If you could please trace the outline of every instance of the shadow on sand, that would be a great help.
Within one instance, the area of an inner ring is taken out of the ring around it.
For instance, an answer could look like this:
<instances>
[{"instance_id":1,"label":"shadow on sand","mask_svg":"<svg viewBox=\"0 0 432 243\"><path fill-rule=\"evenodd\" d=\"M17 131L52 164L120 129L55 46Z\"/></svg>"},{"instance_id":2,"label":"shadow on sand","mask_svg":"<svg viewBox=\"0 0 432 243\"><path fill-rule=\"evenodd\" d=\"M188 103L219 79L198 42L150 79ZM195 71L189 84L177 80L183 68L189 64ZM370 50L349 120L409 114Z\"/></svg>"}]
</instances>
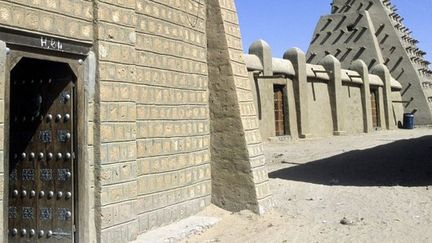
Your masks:
<instances>
[{"instance_id":1,"label":"shadow on sand","mask_svg":"<svg viewBox=\"0 0 432 243\"><path fill-rule=\"evenodd\" d=\"M270 173L268 177L297 181L307 182L316 184L350 186L393 186L397 185L410 187L411 186L427 186L432 185L432 135L419 138L399 141L364 150L356 150L328 158L315 161L293 167L283 169Z\"/></svg>"}]
</instances>

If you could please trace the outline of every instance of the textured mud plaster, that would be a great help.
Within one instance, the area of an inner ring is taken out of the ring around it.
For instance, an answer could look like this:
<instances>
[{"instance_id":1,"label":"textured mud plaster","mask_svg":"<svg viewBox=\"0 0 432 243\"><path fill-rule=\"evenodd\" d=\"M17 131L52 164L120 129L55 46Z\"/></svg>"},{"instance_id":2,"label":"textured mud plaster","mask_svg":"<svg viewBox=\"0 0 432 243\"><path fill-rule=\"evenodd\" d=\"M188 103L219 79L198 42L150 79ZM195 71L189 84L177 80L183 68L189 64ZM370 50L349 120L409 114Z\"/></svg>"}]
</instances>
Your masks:
<instances>
[{"instance_id":1,"label":"textured mud plaster","mask_svg":"<svg viewBox=\"0 0 432 243\"><path fill-rule=\"evenodd\" d=\"M323 65L330 77L329 88L329 92L331 99L330 101L332 109L333 125L334 135L341 135L345 134L344 124L341 118L345 116L345 107L341 104L336 101L343 100L342 93L341 63L335 57L331 55L327 55L321 62L320 64Z\"/></svg>"},{"instance_id":2,"label":"textured mud plaster","mask_svg":"<svg viewBox=\"0 0 432 243\"><path fill-rule=\"evenodd\" d=\"M406 113L415 109L419 111L415 114L417 125L430 125L432 121L432 114L431 110L432 104L432 71L429 66L429 62L425 60L425 54L417 45L418 41L413 38L409 29L403 22L403 18L397 13L397 9L390 1L372 0L334 0L332 6L332 15L322 16L316 28L307 56L308 62L316 64L326 55L331 54L340 60L342 68L348 68L354 60L362 59L367 65L370 72L376 64L384 64L388 69L392 77L400 82L402 86L402 99ZM397 111L396 117L401 117L403 112Z\"/></svg>"},{"instance_id":3,"label":"textured mud plaster","mask_svg":"<svg viewBox=\"0 0 432 243\"><path fill-rule=\"evenodd\" d=\"M212 202L218 206L233 211L248 209L261 214L271 203L267 172L264 166L265 162L263 157L261 139L258 129L258 122L253 102L253 96L248 79L246 67L242 56L241 41L234 4L234 1L207 1L207 24L209 87L209 95L211 135Z\"/></svg>"}]
</instances>

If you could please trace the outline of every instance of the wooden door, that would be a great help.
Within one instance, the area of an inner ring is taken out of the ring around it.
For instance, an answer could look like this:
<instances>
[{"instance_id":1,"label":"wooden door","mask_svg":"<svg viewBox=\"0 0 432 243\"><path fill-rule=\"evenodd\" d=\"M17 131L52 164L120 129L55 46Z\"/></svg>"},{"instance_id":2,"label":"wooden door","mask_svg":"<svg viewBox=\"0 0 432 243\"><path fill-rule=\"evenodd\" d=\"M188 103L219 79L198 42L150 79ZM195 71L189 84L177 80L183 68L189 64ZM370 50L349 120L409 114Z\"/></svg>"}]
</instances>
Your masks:
<instances>
[{"instance_id":1,"label":"wooden door","mask_svg":"<svg viewBox=\"0 0 432 243\"><path fill-rule=\"evenodd\" d=\"M74 242L74 180L73 173L74 165L74 77L70 72L65 64L29 59L23 59L11 73L10 95L9 172L9 210L8 214L9 222L9 242Z\"/></svg>"},{"instance_id":2,"label":"wooden door","mask_svg":"<svg viewBox=\"0 0 432 243\"><path fill-rule=\"evenodd\" d=\"M378 102L378 92L376 89L372 89L370 90L371 104L371 111L373 128L379 128L380 126L379 111Z\"/></svg>"},{"instance_id":3,"label":"wooden door","mask_svg":"<svg viewBox=\"0 0 432 243\"><path fill-rule=\"evenodd\" d=\"M275 121L275 126L276 136L281 136L286 135L285 130L285 106L284 91L284 87L286 86L279 85L275 85L274 88L274 101Z\"/></svg>"}]
</instances>

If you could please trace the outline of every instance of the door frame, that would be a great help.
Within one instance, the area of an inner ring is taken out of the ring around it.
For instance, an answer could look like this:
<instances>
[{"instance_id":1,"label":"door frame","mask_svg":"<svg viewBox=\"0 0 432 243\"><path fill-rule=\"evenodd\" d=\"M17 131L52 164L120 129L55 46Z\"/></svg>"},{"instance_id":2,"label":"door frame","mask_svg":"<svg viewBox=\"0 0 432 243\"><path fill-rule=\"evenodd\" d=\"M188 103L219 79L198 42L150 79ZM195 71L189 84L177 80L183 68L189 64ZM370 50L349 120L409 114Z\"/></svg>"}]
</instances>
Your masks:
<instances>
[{"instance_id":1,"label":"door frame","mask_svg":"<svg viewBox=\"0 0 432 243\"><path fill-rule=\"evenodd\" d=\"M370 86L370 96L369 101L371 104L371 111L372 127L374 130L381 129L382 125L381 124L381 115L380 96L379 87ZM372 110L373 112L372 102L372 98L373 94L375 97L375 113L377 121L376 120L377 126L374 126L373 121L373 115Z\"/></svg>"},{"instance_id":2,"label":"door frame","mask_svg":"<svg viewBox=\"0 0 432 243\"><path fill-rule=\"evenodd\" d=\"M287 108L288 106L286 94L287 86L284 84L274 84L272 85L273 97L273 104L274 124L275 128L274 130L276 138L277 136L281 137L289 135L288 128L289 128L288 117L288 110ZM282 92L282 103L283 123L283 134L281 135L277 135L276 119L277 119L275 114L276 112L276 107L274 106L275 100L274 101L274 96L276 92L276 88L277 89Z\"/></svg>"},{"instance_id":3,"label":"door frame","mask_svg":"<svg viewBox=\"0 0 432 243\"><path fill-rule=\"evenodd\" d=\"M74 178L74 191L75 195L74 208L74 221L76 229L74 235L75 242L88 242L95 237L92 223L88 221L94 217L90 214L95 206L90 203L94 201L89 189L95 186L90 184L94 182L94 174L91 167L87 162L89 158L88 150L89 140L89 134L94 134L93 132L89 133L87 124L89 101L93 101L95 78L95 68L96 62L92 52L85 56L43 50L14 45L7 45L6 54L4 92L0 96L4 96L4 127L3 134L4 140L3 147L4 151L3 158L4 177L3 200L3 232L4 242L7 242L8 236L8 213L9 172L9 143L8 139L10 131L9 125L10 119L10 72L23 57L67 63L76 77L75 86L75 103L74 107L75 111L74 122L75 127L74 131L75 135L74 145L75 149Z\"/></svg>"}]
</instances>

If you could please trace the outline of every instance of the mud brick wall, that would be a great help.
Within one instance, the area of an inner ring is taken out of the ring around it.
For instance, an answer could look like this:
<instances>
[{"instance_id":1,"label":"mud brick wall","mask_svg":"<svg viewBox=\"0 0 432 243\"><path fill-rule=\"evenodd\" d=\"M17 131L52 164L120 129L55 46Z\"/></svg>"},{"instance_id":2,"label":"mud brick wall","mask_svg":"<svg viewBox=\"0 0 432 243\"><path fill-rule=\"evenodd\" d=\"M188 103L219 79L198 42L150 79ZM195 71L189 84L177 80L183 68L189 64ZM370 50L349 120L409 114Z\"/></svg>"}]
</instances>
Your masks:
<instances>
[{"instance_id":1,"label":"mud brick wall","mask_svg":"<svg viewBox=\"0 0 432 243\"><path fill-rule=\"evenodd\" d=\"M10 28L29 31L52 36L63 37L70 39L89 42L93 41L93 3L89 0L10 0L4 1L0 1L0 27Z\"/></svg>"},{"instance_id":2,"label":"mud brick wall","mask_svg":"<svg viewBox=\"0 0 432 243\"><path fill-rule=\"evenodd\" d=\"M208 85L206 51L207 46L205 26L206 16L206 1L177 1L159 0L157 1L137 1L136 49L137 57L137 88L140 94L137 98L137 131L138 165L137 169L138 181L138 219L140 232L175 221L198 212L210 203L211 184L210 173L208 97Z\"/></svg>"},{"instance_id":3,"label":"mud brick wall","mask_svg":"<svg viewBox=\"0 0 432 243\"><path fill-rule=\"evenodd\" d=\"M214 1L198 0L100 0L96 1L78 0L13 0L0 2L0 27L77 41L92 44L92 54L84 62L87 68L92 58L95 62L95 71L85 70L86 80L96 80L86 84L86 107L84 111L87 123L86 135L86 157L90 172L79 182L88 186L86 206L85 235L86 242L127 242L135 239L138 234L153 228L170 223L194 214L211 203L214 176L220 172L216 169L211 173L211 160L217 157L211 155L209 95L208 51L207 40L215 35L207 35L207 6ZM245 190L247 197L231 197L236 206L234 210L250 209L261 213L270 203L270 196L256 117L245 66L241 59L242 54L240 33L233 0L217 2L223 6L223 29L217 37L227 43L226 56L232 71L224 74L236 88L235 98L236 114L226 114L236 118L240 128L242 148L244 171L232 166L229 172L235 177L240 174L245 176L247 183L235 183L232 192ZM0 187L3 182L3 167L0 167ZM216 79L212 81L222 84L224 80ZM230 185L233 181L227 180L225 185Z\"/></svg>"},{"instance_id":4,"label":"mud brick wall","mask_svg":"<svg viewBox=\"0 0 432 243\"><path fill-rule=\"evenodd\" d=\"M208 107L205 17L205 3L192 1L160 1L132 0L134 1L100 1L97 5L97 44L99 64L99 105L97 113L100 120L100 151L95 152L100 155L100 192L98 200L101 216L99 224L100 235L102 242L118 242L134 239L138 233L166 224L196 213L210 203L211 186L210 181L209 126Z\"/></svg>"},{"instance_id":5,"label":"mud brick wall","mask_svg":"<svg viewBox=\"0 0 432 243\"><path fill-rule=\"evenodd\" d=\"M332 55L328 55L317 61L319 64L306 63L305 55L299 48L291 48L286 51L283 59L272 57L271 48L264 40L258 40L249 47L249 54L243 54L249 74L249 78L254 95L255 106L262 112L260 119L260 128L262 139L283 139L288 135L294 139L337 135L367 133L373 132L376 128L385 129L394 129L402 115L403 106L401 102L401 86L399 82L389 75L389 71L383 64L375 65L369 74L367 63L360 59L353 62L348 69L341 68L341 62ZM285 110L285 135L277 137L275 126L275 94L274 85L284 85ZM371 89L376 92L375 102L378 106L372 106L371 97ZM373 121L374 115L377 121L374 125ZM373 107L377 112L373 112Z\"/></svg>"},{"instance_id":6,"label":"mud brick wall","mask_svg":"<svg viewBox=\"0 0 432 243\"><path fill-rule=\"evenodd\" d=\"M97 185L96 204L97 211L96 215L97 233L98 241L107 242L123 241L132 240L138 234L136 213L137 191L136 161L137 157L136 142L136 93L134 88L136 84L135 67L135 42L133 38L135 34L135 1L123 1L119 3L115 1L98 1L95 6L95 48L98 61L95 110L97 124L95 131L95 156Z\"/></svg>"},{"instance_id":7,"label":"mud brick wall","mask_svg":"<svg viewBox=\"0 0 432 243\"><path fill-rule=\"evenodd\" d=\"M212 202L219 206L234 211L238 211L246 208L259 213L264 212L271 204L271 195L268 185L268 180L263 153L260 133L258 128L259 124L253 98L253 94L248 77L247 69L243 57L243 52L240 32L235 5L233 0L208 1L208 21L207 21L210 104L211 130L212 180L213 189Z\"/></svg>"}]
</instances>

